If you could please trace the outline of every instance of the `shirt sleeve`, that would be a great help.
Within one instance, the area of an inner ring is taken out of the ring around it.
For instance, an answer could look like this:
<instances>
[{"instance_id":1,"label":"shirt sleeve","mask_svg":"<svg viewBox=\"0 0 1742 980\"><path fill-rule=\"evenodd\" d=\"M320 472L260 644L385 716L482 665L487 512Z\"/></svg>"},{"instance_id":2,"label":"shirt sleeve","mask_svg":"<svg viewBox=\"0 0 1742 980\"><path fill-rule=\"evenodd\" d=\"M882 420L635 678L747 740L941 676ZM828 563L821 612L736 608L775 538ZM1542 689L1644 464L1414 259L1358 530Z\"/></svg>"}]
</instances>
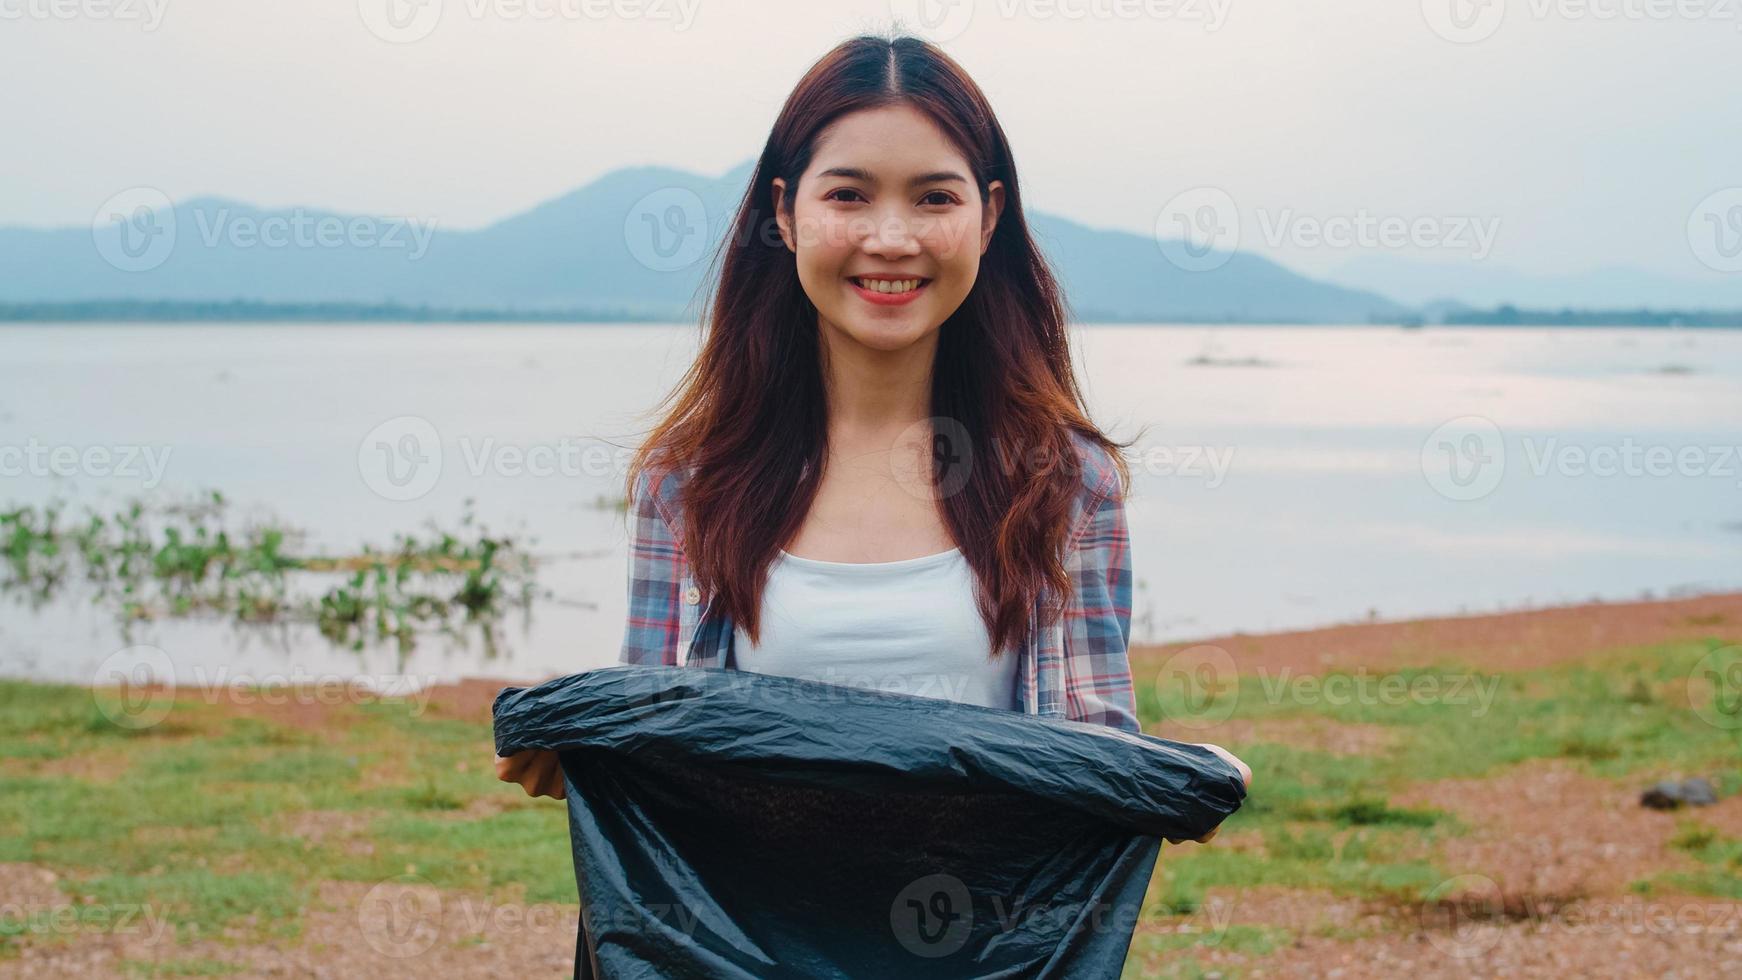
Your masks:
<instances>
[{"instance_id":1,"label":"shirt sleeve","mask_svg":"<svg viewBox=\"0 0 1742 980\"><path fill-rule=\"evenodd\" d=\"M637 478L632 498L628 503L628 605L627 620L618 662L645 665L677 665L683 555L675 536L659 505L657 477L645 470Z\"/></svg>"},{"instance_id":2,"label":"shirt sleeve","mask_svg":"<svg viewBox=\"0 0 1742 980\"><path fill-rule=\"evenodd\" d=\"M1065 712L1068 719L1107 725L1140 734L1128 651L1131 613L1132 578L1129 540L1123 494L1116 488L1098 500L1093 517L1078 545L1081 560L1077 584L1080 621L1067 631L1065 666Z\"/></svg>"}]
</instances>

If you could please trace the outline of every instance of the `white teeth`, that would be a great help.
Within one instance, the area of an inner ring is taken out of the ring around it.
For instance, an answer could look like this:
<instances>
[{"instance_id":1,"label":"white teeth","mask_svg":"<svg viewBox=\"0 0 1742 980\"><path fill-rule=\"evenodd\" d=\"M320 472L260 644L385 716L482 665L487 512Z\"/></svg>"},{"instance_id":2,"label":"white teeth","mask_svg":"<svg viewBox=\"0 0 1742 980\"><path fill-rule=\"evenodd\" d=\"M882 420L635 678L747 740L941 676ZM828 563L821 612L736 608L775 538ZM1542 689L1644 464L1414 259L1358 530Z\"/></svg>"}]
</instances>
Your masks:
<instances>
[{"instance_id":1,"label":"white teeth","mask_svg":"<svg viewBox=\"0 0 1742 980\"><path fill-rule=\"evenodd\" d=\"M885 280L876 280L854 279L856 283L866 289L882 293L901 293L911 291L918 288L923 280L917 279L889 281Z\"/></svg>"}]
</instances>

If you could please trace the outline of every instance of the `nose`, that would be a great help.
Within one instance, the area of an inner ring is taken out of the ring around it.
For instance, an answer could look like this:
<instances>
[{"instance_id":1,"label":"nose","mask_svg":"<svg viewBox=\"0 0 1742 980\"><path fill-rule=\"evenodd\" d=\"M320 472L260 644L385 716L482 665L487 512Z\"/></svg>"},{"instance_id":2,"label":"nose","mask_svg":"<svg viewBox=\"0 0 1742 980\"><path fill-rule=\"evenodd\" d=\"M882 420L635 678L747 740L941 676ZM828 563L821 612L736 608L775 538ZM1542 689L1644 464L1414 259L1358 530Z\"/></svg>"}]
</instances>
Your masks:
<instances>
[{"instance_id":1,"label":"nose","mask_svg":"<svg viewBox=\"0 0 1742 980\"><path fill-rule=\"evenodd\" d=\"M884 258L895 258L917 255L920 251L920 241L906 217L893 214L885 214L873 220L860 243L861 251Z\"/></svg>"}]
</instances>

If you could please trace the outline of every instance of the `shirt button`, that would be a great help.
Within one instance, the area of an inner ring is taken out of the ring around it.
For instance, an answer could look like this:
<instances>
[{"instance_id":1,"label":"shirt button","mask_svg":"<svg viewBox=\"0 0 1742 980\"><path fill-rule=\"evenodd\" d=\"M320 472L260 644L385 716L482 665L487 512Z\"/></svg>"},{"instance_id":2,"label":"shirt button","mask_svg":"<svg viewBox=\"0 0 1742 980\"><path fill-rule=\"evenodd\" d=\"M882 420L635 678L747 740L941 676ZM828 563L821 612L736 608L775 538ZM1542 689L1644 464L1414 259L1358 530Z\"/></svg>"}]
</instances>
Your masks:
<instances>
[{"instance_id":1,"label":"shirt button","mask_svg":"<svg viewBox=\"0 0 1742 980\"><path fill-rule=\"evenodd\" d=\"M684 592L684 603L691 605L695 605L699 603L700 599L700 592L699 588L695 586L691 586Z\"/></svg>"}]
</instances>

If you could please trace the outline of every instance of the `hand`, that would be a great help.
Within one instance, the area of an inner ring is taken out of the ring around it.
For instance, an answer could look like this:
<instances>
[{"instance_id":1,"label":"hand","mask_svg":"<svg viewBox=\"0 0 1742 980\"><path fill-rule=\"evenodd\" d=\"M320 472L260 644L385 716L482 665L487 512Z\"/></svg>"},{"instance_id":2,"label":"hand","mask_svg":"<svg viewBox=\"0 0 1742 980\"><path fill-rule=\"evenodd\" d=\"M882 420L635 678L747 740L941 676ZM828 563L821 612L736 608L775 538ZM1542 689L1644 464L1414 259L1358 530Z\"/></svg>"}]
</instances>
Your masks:
<instances>
[{"instance_id":1,"label":"hand","mask_svg":"<svg viewBox=\"0 0 1742 980\"><path fill-rule=\"evenodd\" d=\"M1237 757L1218 745L1207 743L1199 743L1235 768L1241 775L1248 790L1252 781L1252 773L1250 767ZM1207 843L1215 837L1220 828L1220 824L1201 837L1194 840L1198 843ZM1184 838L1164 838L1168 843L1177 844L1182 842Z\"/></svg>"},{"instance_id":2,"label":"hand","mask_svg":"<svg viewBox=\"0 0 1742 980\"><path fill-rule=\"evenodd\" d=\"M554 750L528 749L507 757L495 755L495 770L499 780L518 784L532 797L546 796L556 799L564 799L566 794L563 774L557 754Z\"/></svg>"}]
</instances>

